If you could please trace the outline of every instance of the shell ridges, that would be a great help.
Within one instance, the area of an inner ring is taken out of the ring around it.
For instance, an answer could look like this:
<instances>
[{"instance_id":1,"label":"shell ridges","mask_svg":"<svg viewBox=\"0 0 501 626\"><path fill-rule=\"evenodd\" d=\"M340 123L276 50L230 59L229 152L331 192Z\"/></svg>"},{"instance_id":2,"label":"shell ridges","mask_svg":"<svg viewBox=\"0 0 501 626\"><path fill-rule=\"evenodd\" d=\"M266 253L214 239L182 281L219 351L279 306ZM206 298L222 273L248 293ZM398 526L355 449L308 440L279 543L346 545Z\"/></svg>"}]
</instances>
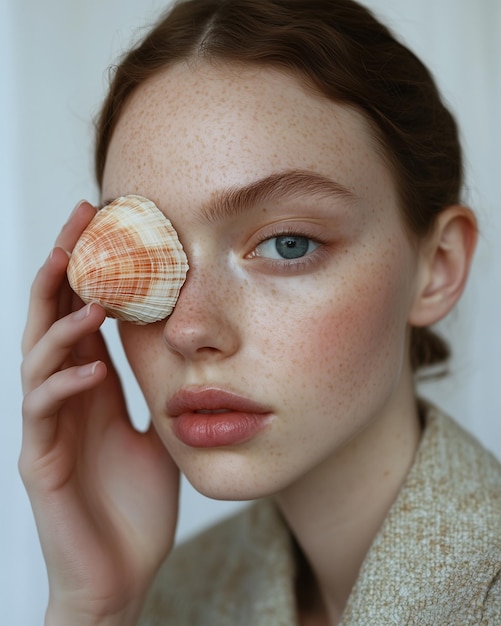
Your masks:
<instances>
[{"instance_id":1,"label":"shell ridges","mask_svg":"<svg viewBox=\"0 0 501 626\"><path fill-rule=\"evenodd\" d=\"M129 195L118 198L99 211L79 239L72 253L67 270L69 284L85 303L96 302L105 308L109 316L138 324L146 324L162 320L170 315L175 305L188 270L187 258L176 232L171 223L152 201L137 195Z\"/></svg>"}]
</instances>

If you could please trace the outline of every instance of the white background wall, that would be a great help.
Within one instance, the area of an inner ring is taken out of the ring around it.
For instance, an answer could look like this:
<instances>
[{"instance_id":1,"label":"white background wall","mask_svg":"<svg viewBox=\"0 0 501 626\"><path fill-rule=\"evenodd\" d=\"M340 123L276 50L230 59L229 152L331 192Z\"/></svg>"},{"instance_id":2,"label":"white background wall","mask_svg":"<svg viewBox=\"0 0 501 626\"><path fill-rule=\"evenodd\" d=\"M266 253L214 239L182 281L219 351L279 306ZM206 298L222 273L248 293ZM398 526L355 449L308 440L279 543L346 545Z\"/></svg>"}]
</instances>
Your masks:
<instances>
[{"instance_id":1,"label":"white background wall","mask_svg":"<svg viewBox=\"0 0 501 626\"><path fill-rule=\"evenodd\" d=\"M1 311L1 398L3 407L0 431L0 570L1 624L24 626L42 625L46 593L45 572L29 505L16 471L21 431L19 369L19 347L31 279L49 251L58 229L79 198L98 199L91 175L92 116L97 110L106 86L106 68L155 17L167 2L158 0L0 0L0 57L2 64L0 111L0 239L2 300ZM500 0L364 0L379 12L432 68L462 127L468 162L468 201L479 213L482 234L471 281L458 312L443 327L454 339L456 355L449 380L426 390L501 457L501 333L499 328L501 304L501 11ZM183 537L236 506L208 501L184 484L179 535ZM121 355L112 324L106 327L124 375L133 413L144 418L146 410Z\"/></svg>"}]
</instances>

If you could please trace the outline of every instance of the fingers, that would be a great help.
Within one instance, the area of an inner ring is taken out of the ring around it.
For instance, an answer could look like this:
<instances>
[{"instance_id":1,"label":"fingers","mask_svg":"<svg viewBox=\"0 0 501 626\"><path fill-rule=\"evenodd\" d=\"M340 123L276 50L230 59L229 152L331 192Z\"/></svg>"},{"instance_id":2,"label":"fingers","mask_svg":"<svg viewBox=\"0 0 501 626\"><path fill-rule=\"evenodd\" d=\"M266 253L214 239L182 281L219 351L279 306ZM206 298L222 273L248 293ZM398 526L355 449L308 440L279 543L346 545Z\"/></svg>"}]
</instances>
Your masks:
<instances>
[{"instance_id":1,"label":"fingers","mask_svg":"<svg viewBox=\"0 0 501 626\"><path fill-rule=\"evenodd\" d=\"M89 223L96 213L96 209L89 203L85 201L81 201L74 209L65 225L63 227L55 242L55 247L60 247L71 252L83 231Z\"/></svg>"},{"instance_id":2,"label":"fingers","mask_svg":"<svg viewBox=\"0 0 501 626\"><path fill-rule=\"evenodd\" d=\"M37 343L57 318L69 313L73 294L67 284L65 275L69 258L69 254L84 229L95 214L95 210L88 202L83 202L78 205L65 225L56 240L56 245L48 259L37 274L32 286L27 320L22 342L22 348L24 356Z\"/></svg>"},{"instance_id":3,"label":"fingers","mask_svg":"<svg viewBox=\"0 0 501 626\"><path fill-rule=\"evenodd\" d=\"M103 339L94 339L92 343L102 345L97 355L88 354L90 362L73 364L72 355L76 345L88 336L99 335L98 330L105 318L105 311L97 304L91 304L55 322L47 332L26 356L22 365L22 379L25 396L23 403L23 459L42 458L54 443L60 423L58 413L64 404L73 397L98 385L107 375L107 365L100 357L107 358ZM76 399L71 410L76 420L79 414L83 415L83 400Z\"/></svg>"},{"instance_id":4,"label":"fingers","mask_svg":"<svg viewBox=\"0 0 501 626\"><path fill-rule=\"evenodd\" d=\"M105 311L98 304L90 304L53 323L49 329L27 354L24 359L22 366L22 374L24 390L27 394L41 384L58 370L62 368L76 345L88 335L97 331L105 318ZM89 352L88 357L93 358Z\"/></svg>"},{"instance_id":5,"label":"fingers","mask_svg":"<svg viewBox=\"0 0 501 626\"><path fill-rule=\"evenodd\" d=\"M41 338L58 316L59 302L59 295L61 284L65 274L68 261L68 257L64 250L55 248L45 263L40 269L32 285L27 320L22 340L22 351L25 356Z\"/></svg>"},{"instance_id":6,"label":"fingers","mask_svg":"<svg viewBox=\"0 0 501 626\"><path fill-rule=\"evenodd\" d=\"M23 449L25 456L29 453L35 458L42 458L53 444L59 424L56 416L61 407L68 399L97 385L106 377L106 366L101 360L83 365L71 367L55 373L25 396L23 403Z\"/></svg>"},{"instance_id":7,"label":"fingers","mask_svg":"<svg viewBox=\"0 0 501 626\"><path fill-rule=\"evenodd\" d=\"M104 309L96 304L81 306L81 302L68 285L66 273L70 253L81 234L95 214L95 210L88 202L82 202L76 208L56 239L56 246L47 260L38 272L31 289L28 316L22 342L24 358L21 369L24 394L23 411L23 450L28 450L31 459L44 454L55 441L63 415L76 417L86 415L85 400L82 393L94 388L108 376L107 391L111 391L115 405L125 414L119 380L108 355L105 343L99 329L106 316Z\"/></svg>"}]
</instances>

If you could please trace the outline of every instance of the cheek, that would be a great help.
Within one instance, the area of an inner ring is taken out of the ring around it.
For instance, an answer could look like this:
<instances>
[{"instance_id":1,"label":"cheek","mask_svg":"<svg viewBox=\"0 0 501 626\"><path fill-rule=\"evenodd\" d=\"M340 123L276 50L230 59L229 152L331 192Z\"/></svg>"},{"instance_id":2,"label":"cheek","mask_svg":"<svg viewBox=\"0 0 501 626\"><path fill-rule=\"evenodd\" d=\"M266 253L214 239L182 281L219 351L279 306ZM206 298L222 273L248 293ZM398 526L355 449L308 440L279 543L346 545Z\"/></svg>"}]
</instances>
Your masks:
<instances>
[{"instance_id":1,"label":"cheek","mask_svg":"<svg viewBox=\"0 0 501 626\"><path fill-rule=\"evenodd\" d=\"M304 289L301 296L304 306L296 315L276 313L275 317L280 320L280 331L276 323L275 333L268 333L262 348L275 345L275 358L285 365L282 372L290 372L291 383L301 390L315 390L338 403L358 395L361 389L375 393L378 389L385 392L396 384L405 353L409 291L398 264L365 267L345 280L328 278L313 290Z\"/></svg>"},{"instance_id":2,"label":"cheek","mask_svg":"<svg viewBox=\"0 0 501 626\"><path fill-rule=\"evenodd\" d=\"M164 350L163 334L164 322L160 322L141 326L134 325L129 323L119 322L118 325L120 338L130 366L147 402L150 412L154 411L158 391L164 387L165 381L162 385L162 375L161 368L156 366L159 362L161 354Z\"/></svg>"}]
</instances>

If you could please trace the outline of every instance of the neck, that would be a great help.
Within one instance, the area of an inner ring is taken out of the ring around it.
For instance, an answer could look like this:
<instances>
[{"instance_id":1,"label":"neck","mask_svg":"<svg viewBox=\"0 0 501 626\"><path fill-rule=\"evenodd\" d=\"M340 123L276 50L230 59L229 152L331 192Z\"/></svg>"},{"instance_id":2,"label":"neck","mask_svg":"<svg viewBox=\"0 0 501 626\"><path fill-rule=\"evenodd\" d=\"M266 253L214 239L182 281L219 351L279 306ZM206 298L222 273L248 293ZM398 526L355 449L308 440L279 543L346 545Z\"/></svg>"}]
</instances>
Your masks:
<instances>
[{"instance_id":1,"label":"neck","mask_svg":"<svg viewBox=\"0 0 501 626\"><path fill-rule=\"evenodd\" d=\"M328 617L328 624L337 624L358 576L362 562L399 491L412 463L419 442L421 431L411 381L407 387L399 393L382 414L378 415L360 434L336 453L277 496L277 502L312 573L321 612Z\"/></svg>"}]
</instances>

